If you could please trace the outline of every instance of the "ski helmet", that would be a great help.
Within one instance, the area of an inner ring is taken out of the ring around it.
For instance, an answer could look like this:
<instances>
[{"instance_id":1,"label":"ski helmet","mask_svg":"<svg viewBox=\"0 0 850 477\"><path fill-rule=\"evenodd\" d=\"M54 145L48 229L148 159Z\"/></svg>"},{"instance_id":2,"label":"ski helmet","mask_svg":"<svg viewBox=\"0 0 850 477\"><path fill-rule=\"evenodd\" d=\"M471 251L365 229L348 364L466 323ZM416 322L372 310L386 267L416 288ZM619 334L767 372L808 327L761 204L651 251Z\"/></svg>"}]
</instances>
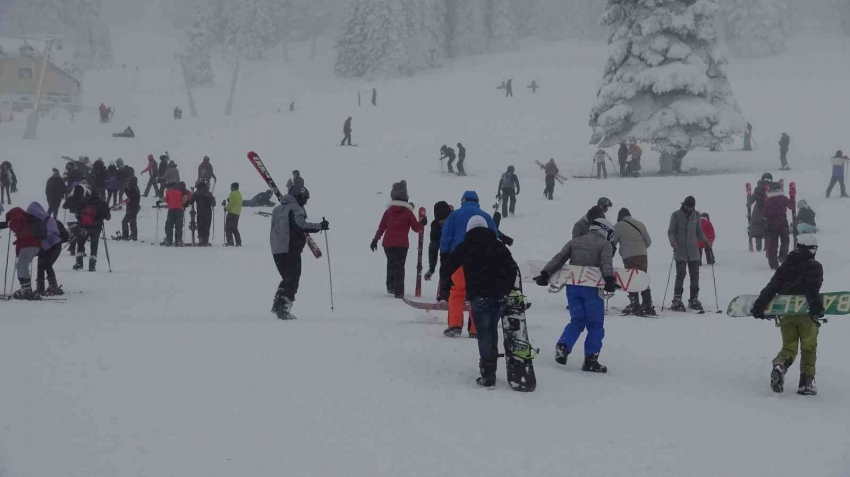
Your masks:
<instances>
[{"instance_id":1,"label":"ski helmet","mask_svg":"<svg viewBox=\"0 0 850 477\"><path fill-rule=\"evenodd\" d=\"M797 238L797 248L808 250L813 252L817 251L818 247L818 242L817 238L815 234L800 234Z\"/></svg>"},{"instance_id":2,"label":"ski helmet","mask_svg":"<svg viewBox=\"0 0 850 477\"><path fill-rule=\"evenodd\" d=\"M231 184L231 190L239 190L239 183L237 182L235 182Z\"/></svg>"},{"instance_id":3,"label":"ski helmet","mask_svg":"<svg viewBox=\"0 0 850 477\"><path fill-rule=\"evenodd\" d=\"M597 232L601 236L607 241L609 241L613 238L614 234L614 226L607 219L601 218L597 218L591 223L590 230L592 232Z\"/></svg>"},{"instance_id":4,"label":"ski helmet","mask_svg":"<svg viewBox=\"0 0 850 477\"><path fill-rule=\"evenodd\" d=\"M771 173L767 173L767 172L761 176L761 180L773 181L773 177Z\"/></svg>"},{"instance_id":5,"label":"ski helmet","mask_svg":"<svg viewBox=\"0 0 850 477\"><path fill-rule=\"evenodd\" d=\"M294 186L290 189L289 194L295 198L297 203L303 206L309 200L310 196L309 191L304 187L298 186Z\"/></svg>"}]
</instances>

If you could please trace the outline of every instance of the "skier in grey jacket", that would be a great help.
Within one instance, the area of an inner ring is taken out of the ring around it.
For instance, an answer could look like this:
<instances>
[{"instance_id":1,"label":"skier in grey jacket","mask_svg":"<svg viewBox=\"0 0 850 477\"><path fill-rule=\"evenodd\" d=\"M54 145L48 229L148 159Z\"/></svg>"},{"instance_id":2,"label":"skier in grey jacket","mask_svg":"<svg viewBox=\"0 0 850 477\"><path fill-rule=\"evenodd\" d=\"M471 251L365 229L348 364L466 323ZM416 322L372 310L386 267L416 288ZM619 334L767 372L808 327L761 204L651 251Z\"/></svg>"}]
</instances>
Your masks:
<instances>
[{"instance_id":1,"label":"skier in grey jacket","mask_svg":"<svg viewBox=\"0 0 850 477\"><path fill-rule=\"evenodd\" d=\"M291 188L287 195L283 196L280 204L272 212L270 239L271 248L275 264L281 276L281 280L274 299L272 311L280 320L296 319L290 312L299 286L301 273L301 255L307 240L307 233L325 231L329 230L329 224L327 220L317 223L307 222L307 215L304 207L309 199L309 192L305 187L295 187Z\"/></svg>"},{"instance_id":2,"label":"skier in grey jacket","mask_svg":"<svg viewBox=\"0 0 850 477\"><path fill-rule=\"evenodd\" d=\"M698 240L708 243L700 224L700 214L695 209L696 202L694 197L688 196L677 211L672 213L668 230L668 238L674 251L674 259L676 263L676 279L674 289L674 297L670 308L675 311L686 311L682 300L684 280L686 271L690 277L690 296L688 308L698 311L704 311L698 298L699 292L699 271L701 263L701 258L699 253Z\"/></svg>"},{"instance_id":3,"label":"skier in grey jacket","mask_svg":"<svg viewBox=\"0 0 850 477\"><path fill-rule=\"evenodd\" d=\"M619 251L623 260L624 268L648 272L648 249L652 242L645 225L641 222L631 217L630 211L623 207L618 214L618 222L614 228L614 236L611 242L615 246L620 245ZM624 315L650 316L656 316L652 301L651 292L648 288L641 293L643 300L642 307L638 293L629 293L630 304L622 310Z\"/></svg>"}]
</instances>

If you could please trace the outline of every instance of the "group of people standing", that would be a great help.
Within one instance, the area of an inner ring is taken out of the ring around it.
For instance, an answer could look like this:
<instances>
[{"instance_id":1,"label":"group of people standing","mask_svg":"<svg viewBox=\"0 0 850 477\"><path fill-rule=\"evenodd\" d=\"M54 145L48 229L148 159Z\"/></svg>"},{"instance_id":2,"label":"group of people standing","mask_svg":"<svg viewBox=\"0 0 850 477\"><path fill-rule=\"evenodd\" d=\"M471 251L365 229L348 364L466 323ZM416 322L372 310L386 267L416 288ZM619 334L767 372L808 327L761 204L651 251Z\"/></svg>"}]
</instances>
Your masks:
<instances>
[{"instance_id":1,"label":"group of people standing","mask_svg":"<svg viewBox=\"0 0 850 477\"><path fill-rule=\"evenodd\" d=\"M460 176L465 176L466 174L464 164L466 157L466 148L459 142L457 145L457 156L454 149L445 145L441 146L440 151L441 155L439 159L441 161L445 159L448 159L447 163L448 173ZM457 170L453 167L456 159L457 159L457 165L456 163Z\"/></svg>"}]
</instances>

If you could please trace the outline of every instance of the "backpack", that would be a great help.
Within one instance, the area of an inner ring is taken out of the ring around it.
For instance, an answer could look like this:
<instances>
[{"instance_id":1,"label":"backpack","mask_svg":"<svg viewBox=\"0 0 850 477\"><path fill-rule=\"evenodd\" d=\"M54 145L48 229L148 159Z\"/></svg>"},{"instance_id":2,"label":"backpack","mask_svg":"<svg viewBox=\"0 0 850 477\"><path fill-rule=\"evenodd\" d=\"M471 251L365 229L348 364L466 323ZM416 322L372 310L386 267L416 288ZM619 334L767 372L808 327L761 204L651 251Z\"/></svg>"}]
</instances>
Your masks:
<instances>
[{"instance_id":1,"label":"backpack","mask_svg":"<svg viewBox=\"0 0 850 477\"><path fill-rule=\"evenodd\" d=\"M68 231L60 221L56 220L57 227L59 231L60 243L67 243L70 239L70 235Z\"/></svg>"},{"instance_id":2,"label":"backpack","mask_svg":"<svg viewBox=\"0 0 850 477\"><path fill-rule=\"evenodd\" d=\"M90 204L92 203L82 206L79 217L79 223L81 227L88 228L93 228L97 227L98 207L96 204Z\"/></svg>"},{"instance_id":3,"label":"backpack","mask_svg":"<svg viewBox=\"0 0 850 477\"><path fill-rule=\"evenodd\" d=\"M513 174L509 172L506 172L502 174L502 175L500 183L500 187L503 189L508 188L514 188Z\"/></svg>"},{"instance_id":4,"label":"backpack","mask_svg":"<svg viewBox=\"0 0 850 477\"><path fill-rule=\"evenodd\" d=\"M46 239L48 234L46 225L45 221L40 219L37 217L27 213L27 225L29 229L31 234L38 240L42 240Z\"/></svg>"}]
</instances>

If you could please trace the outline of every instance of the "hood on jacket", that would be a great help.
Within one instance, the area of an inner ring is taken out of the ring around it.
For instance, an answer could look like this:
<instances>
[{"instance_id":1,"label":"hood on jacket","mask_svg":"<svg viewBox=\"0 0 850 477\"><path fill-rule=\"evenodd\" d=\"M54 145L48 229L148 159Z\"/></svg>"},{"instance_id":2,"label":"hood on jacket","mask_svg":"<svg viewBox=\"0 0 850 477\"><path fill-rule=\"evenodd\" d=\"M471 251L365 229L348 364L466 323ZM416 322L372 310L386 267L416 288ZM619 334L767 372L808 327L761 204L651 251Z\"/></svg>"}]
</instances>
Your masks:
<instances>
[{"instance_id":1,"label":"hood on jacket","mask_svg":"<svg viewBox=\"0 0 850 477\"><path fill-rule=\"evenodd\" d=\"M448 203L444 201L440 201L434 204L434 220L439 221L444 220L448 217L452 210Z\"/></svg>"},{"instance_id":2,"label":"hood on jacket","mask_svg":"<svg viewBox=\"0 0 850 477\"><path fill-rule=\"evenodd\" d=\"M26 214L27 213L40 219L41 220L45 220L48 216L48 215L40 203L36 202L32 202L26 210Z\"/></svg>"},{"instance_id":3,"label":"hood on jacket","mask_svg":"<svg viewBox=\"0 0 850 477\"><path fill-rule=\"evenodd\" d=\"M631 215L630 211L626 208L625 207L620 209L617 220L618 222L623 220L624 218L628 217L632 216Z\"/></svg>"},{"instance_id":4,"label":"hood on jacket","mask_svg":"<svg viewBox=\"0 0 850 477\"><path fill-rule=\"evenodd\" d=\"M25 220L25 216L26 212L22 208L18 207L11 208L6 214L7 222L19 220Z\"/></svg>"},{"instance_id":5,"label":"hood on jacket","mask_svg":"<svg viewBox=\"0 0 850 477\"><path fill-rule=\"evenodd\" d=\"M479 202L479 198L478 194L474 191L470 190L466 191L462 194L461 203L465 202L470 201L477 203Z\"/></svg>"},{"instance_id":6,"label":"hood on jacket","mask_svg":"<svg viewBox=\"0 0 850 477\"><path fill-rule=\"evenodd\" d=\"M413 206L408 202L401 200L393 200L388 204L388 208L393 207L399 207L407 209L411 211L413 211Z\"/></svg>"},{"instance_id":7,"label":"hood on jacket","mask_svg":"<svg viewBox=\"0 0 850 477\"><path fill-rule=\"evenodd\" d=\"M466 228L466 232L468 233L473 230L477 228L487 228L489 231L488 225L485 219L481 215L477 215L470 218L467 224Z\"/></svg>"}]
</instances>

